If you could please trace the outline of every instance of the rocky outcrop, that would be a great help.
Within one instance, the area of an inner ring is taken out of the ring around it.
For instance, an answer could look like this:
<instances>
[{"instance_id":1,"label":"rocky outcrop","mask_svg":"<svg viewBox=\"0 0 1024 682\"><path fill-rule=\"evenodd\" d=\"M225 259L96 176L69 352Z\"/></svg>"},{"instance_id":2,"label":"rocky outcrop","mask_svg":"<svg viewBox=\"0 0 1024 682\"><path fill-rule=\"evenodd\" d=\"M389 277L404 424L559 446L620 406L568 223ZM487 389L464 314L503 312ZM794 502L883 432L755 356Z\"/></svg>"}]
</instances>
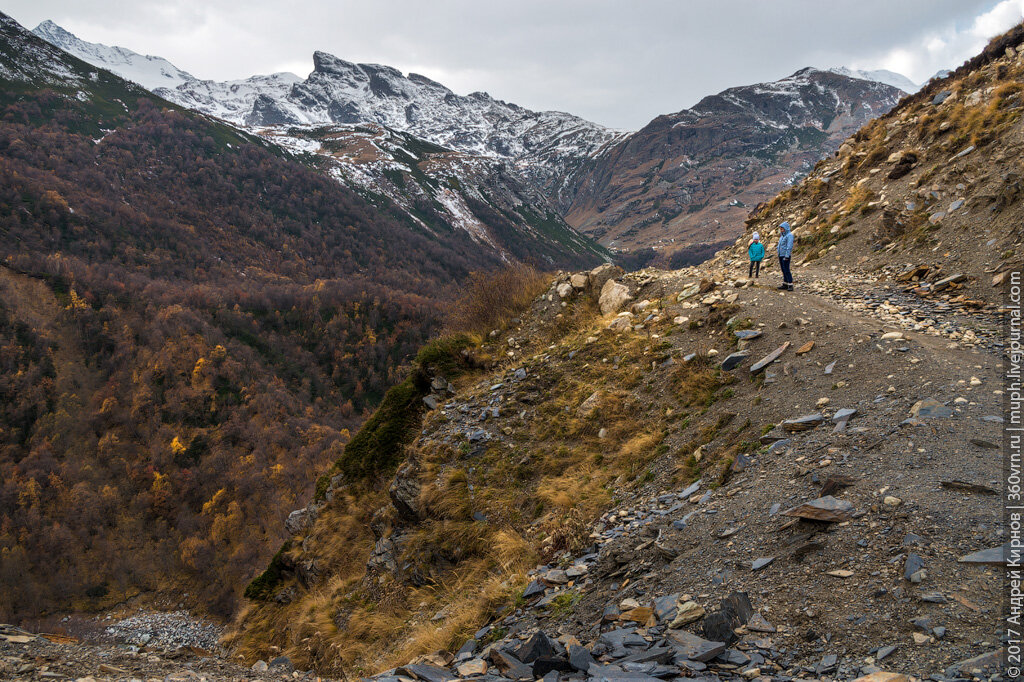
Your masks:
<instances>
[{"instance_id":1,"label":"rocky outcrop","mask_svg":"<svg viewBox=\"0 0 1024 682\"><path fill-rule=\"evenodd\" d=\"M307 508L297 509L291 512L286 519L284 524L287 532L293 535L297 535L310 525L312 524L316 517L315 509L308 507Z\"/></svg>"},{"instance_id":2,"label":"rocky outcrop","mask_svg":"<svg viewBox=\"0 0 1024 682\"><path fill-rule=\"evenodd\" d=\"M601 290L599 301L599 306L602 314L607 315L619 312L632 298L628 287L612 279L606 281Z\"/></svg>"},{"instance_id":3,"label":"rocky outcrop","mask_svg":"<svg viewBox=\"0 0 1024 682\"><path fill-rule=\"evenodd\" d=\"M394 478L388 490L389 497L400 518L408 523L414 523L420 520L422 515L419 498L421 490L420 471L418 463L413 459L403 464L396 473Z\"/></svg>"}]
</instances>

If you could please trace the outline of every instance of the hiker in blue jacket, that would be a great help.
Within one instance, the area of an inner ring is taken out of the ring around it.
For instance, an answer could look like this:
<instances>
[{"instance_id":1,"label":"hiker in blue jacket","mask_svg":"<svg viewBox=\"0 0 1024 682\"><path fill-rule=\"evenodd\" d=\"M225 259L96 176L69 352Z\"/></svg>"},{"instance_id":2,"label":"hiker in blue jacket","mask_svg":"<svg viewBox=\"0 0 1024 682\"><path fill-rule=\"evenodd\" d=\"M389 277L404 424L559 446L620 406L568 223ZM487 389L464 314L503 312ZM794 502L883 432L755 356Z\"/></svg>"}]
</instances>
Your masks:
<instances>
[{"instance_id":1,"label":"hiker in blue jacket","mask_svg":"<svg viewBox=\"0 0 1024 682\"><path fill-rule=\"evenodd\" d=\"M791 291L794 289L793 284L793 280L790 269L790 265L794 240L788 221L784 221L779 225L781 232L777 249L780 266L783 276L783 283L777 288Z\"/></svg>"},{"instance_id":2,"label":"hiker in blue jacket","mask_svg":"<svg viewBox=\"0 0 1024 682\"><path fill-rule=\"evenodd\" d=\"M759 233L755 231L752 236L752 240L748 248L748 254L750 262L748 277L758 278L760 269L761 263L765 255L764 245L760 241L760 237Z\"/></svg>"}]
</instances>

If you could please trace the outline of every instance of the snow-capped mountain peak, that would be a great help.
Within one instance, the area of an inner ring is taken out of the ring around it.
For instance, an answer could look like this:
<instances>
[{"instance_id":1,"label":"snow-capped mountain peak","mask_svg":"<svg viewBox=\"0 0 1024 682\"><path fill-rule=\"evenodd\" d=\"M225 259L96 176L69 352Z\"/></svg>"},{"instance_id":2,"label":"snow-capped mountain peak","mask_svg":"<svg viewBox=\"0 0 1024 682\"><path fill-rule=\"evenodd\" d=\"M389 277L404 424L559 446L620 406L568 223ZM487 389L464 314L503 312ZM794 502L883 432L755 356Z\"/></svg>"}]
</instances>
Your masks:
<instances>
[{"instance_id":1,"label":"snow-capped mountain peak","mask_svg":"<svg viewBox=\"0 0 1024 682\"><path fill-rule=\"evenodd\" d=\"M827 70L833 73L857 79L879 82L895 87L909 94L915 92L921 88L921 84L916 84L907 77L895 72L883 69L877 70L856 70L843 67L834 67Z\"/></svg>"},{"instance_id":2,"label":"snow-capped mountain peak","mask_svg":"<svg viewBox=\"0 0 1024 682\"><path fill-rule=\"evenodd\" d=\"M353 63L321 50L313 53L313 70L305 80L287 72L226 82L200 80L160 58L143 56L126 49L85 42L48 20L34 30L38 36L80 58L139 83L175 103L245 126L306 125L376 123L457 151L520 162L527 159L559 165L591 156L607 145L624 137L622 133L563 112L535 112L479 92L464 96L421 74L405 74L387 65Z\"/></svg>"},{"instance_id":3,"label":"snow-capped mountain peak","mask_svg":"<svg viewBox=\"0 0 1024 682\"><path fill-rule=\"evenodd\" d=\"M122 47L114 47L84 41L51 21L47 20L37 26L32 32L53 45L89 63L106 69L124 78L135 82L150 90L163 87L174 88L184 83L196 80L192 75L178 68L165 59L147 55L142 55Z\"/></svg>"}]
</instances>

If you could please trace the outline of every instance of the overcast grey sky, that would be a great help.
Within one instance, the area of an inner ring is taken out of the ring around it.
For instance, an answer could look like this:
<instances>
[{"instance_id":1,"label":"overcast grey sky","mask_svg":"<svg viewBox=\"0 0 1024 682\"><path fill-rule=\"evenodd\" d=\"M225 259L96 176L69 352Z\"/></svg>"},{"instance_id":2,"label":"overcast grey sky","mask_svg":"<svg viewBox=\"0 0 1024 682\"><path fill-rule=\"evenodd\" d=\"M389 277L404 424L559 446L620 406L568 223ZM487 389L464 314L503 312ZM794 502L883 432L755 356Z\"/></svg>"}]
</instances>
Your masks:
<instances>
[{"instance_id":1,"label":"overcast grey sky","mask_svg":"<svg viewBox=\"0 0 1024 682\"><path fill-rule=\"evenodd\" d=\"M299 4L277 0L97 0L3 0L3 10L29 29L48 18L85 40L126 47L140 53L158 55L198 77L225 80L278 71L291 71L305 77L312 68L312 51L321 49L351 61L382 63L429 76L463 95L478 89L530 108L565 110L613 127L637 129L657 115L690 107L702 97L728 87L781 78L805 66L891 69L920 83L942 68L953 68L977 52L989 38L1024 19L1024 0L513 0L308 0Z\"/></svg>"}]
</instances>

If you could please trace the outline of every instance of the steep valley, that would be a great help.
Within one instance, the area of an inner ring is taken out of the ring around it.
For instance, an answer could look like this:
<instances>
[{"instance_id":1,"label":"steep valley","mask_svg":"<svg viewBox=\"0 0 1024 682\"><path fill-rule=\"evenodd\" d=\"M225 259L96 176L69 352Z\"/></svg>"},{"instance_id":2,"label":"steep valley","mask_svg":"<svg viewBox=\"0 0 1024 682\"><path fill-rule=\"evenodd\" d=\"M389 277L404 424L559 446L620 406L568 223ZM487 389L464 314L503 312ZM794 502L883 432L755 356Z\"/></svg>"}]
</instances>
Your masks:
<instances>
[{"instance_id":1,"label":"steep valley","mask_svg":"<svg viewBox=\"0 0 1024 682\"><path fill-rule=\"evenodd\" d=\"M495 231L485 247L465 230L415 221L383 196L369 201L261 139L158 99L143 89L62 52L0 15L0 258L4 295L0 302L0 344L3 348L0 413L0 620L38 623L60 610L100 610L138 595L187 593L186 605L224 618L232 613L246 582L284 536L284 514L312 491L315 474L333 460L389 387L399 381L412 354L439 328L446 303L473 271L493 270L515 261L503 247L538 265L595 265L602 251L560 223L492 222Z\"/></svg>"},{"instance_id":2,"label":"steep valley","mask_svg":"<svg viewBox=\"0 0 1024 682\"><path fill-rule=\"evenodd\" d=\"M424 371L444 377L425 388L429 412L400 459L375 486L336 468L321 498L293 514L295 537L283 550L262 598L243 613L230 642L251 658L284 655L319 670L361 674L396 665L381 678L471 677L482 668L499 677L539 676L555 660L589 676L713 674L710 679L856 678L883 669L937 680L992 675L1000 659L995 620L1006 537L999 512L1004 288L1022 249L1020 189L1020 47L1024 28L995 40L984 53L863 129L802 182L752 214L738 243L696 269L618 275L607 268L557 279L519 322L488 337L472 356L497 362L492 370ZM773 265L757 281L747 279L745 252L750 230L772 237L783 218L796 227L797 290L777 291ZM373 535L337 535L354 517Z\"/></svg>"},{"instance_id":3,"label":"steep valley","mask_svg":"<svg viewBox=\"0 0 1024 682\"><path fill-rule=\"evenodd\" d=\"M335 120L261 127L258 137L155 101L111 76L97 76L134 106L108 107L110 92L86 89L89 101L4 80L0 228L17 239L0 271L0 395L19 395L18 409L3 412L0 544L1 617L77 605L125 616L137 609L127 597L149 588L207 586L199 601L232 618L215 653L186 638L93 643L55 636L0 625L0 677L15 679L309 680L354 678L396 682L852 680L890 682L1005 679L1000 624L1009 533L1002 507L1009 287L1024 256L1024 25L1017 26L951 74L904 98L892 87L818 70L801 71L771 93L736 88L609 145L573 170L567 221L608 241L628 230L632 247L677 238L716 252L690 268L625 271L537 207L560 201L496 156L439 146L388 123ZM774 252L783 220L793 226L795 290L783 290ZM501 240L508 260L564 261L558 274L499 268L498 251L476 247ZM747 247L756 230L770 254L758 278L748 276ZM76 131L100 104L107 110L101 140ZM204 186L219 179L236 211L220 213ZM163 179L172 193L152 197L136 174ZM27 56L47 48L3 23ZM379 71L320 57L337 75ZM464 206L477 218L449 231L439 227ZM709 178L723 181L740 205L722 205ZM438 196L459 207L430 218ZM85 75L90 70L83 62L63 60L63 69ZM303 161L265 142L278 135ZM80 186L115 190L92 199ZM705 160L678 154L699 147Z\"/></svg>"}]
</instances>

